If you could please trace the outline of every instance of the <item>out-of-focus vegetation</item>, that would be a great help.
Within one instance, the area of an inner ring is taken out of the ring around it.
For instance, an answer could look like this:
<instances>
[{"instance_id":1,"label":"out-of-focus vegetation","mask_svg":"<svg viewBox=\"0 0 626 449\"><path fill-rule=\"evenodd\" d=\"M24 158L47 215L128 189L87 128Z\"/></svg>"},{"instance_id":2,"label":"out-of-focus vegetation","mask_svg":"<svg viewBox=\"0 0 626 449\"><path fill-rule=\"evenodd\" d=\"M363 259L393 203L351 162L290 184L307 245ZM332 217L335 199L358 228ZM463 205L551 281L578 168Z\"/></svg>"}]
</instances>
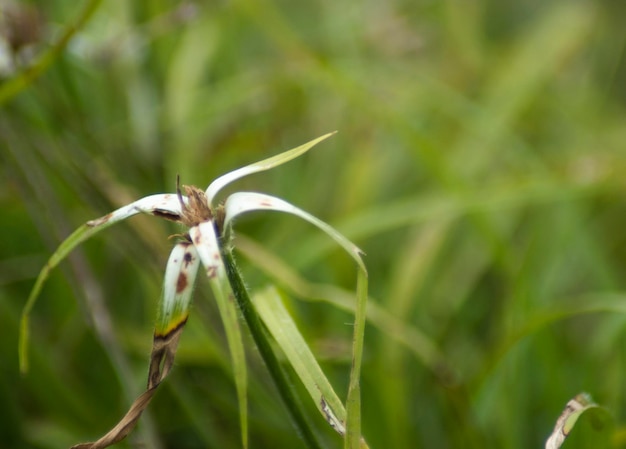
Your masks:
<instances>
[{"instance_id":1,"label":"out-of-focus vegetation","mask_svg":"<svg viewBox=\"0 0 626 449\"><path fill-rule=\"evenodd\" d=\"M52 250L78 225L149 193L175 191L177 173L182 183L206 186L215 176L337 129L340 133L305 157L273 171L241 180L231 189L258 190L281 196L336 226L367 252L371 295L363 371L363 430L371 448L541 448L566 401L586 390L615 417L615 429L585 433L585 418L563 447L598 447L598 435L611 439L613 448L624 446L626 359L626 183L626 5L616 1L446 1L432 2L280 1L186 2L109 0L95 3L93 14L36 80L4 98L0 107L1 207L0 286L0 448L62 448L98 437L119 419L144 383L157 301L174 226L146 217L133 218L84 245L52 276L32 316L31 372L21 377L17 361L18 317L35 277ZM251 290L275 282L289 298L289 309L338 392L345 395L350 363L351 314L336 306L355 285L354 264L315 229L287 216L263 214L239 220L240 262ZM239 448L237 403L223 332L206 282L201 281L174 368L134 435L118 447L193 448ZM61 38L89 2L51 1L2 3L2 91ZM255 351L250 349L251 448L302 447ZM307 404L328 447L341 447L341 442Z\"/></svg>"}]
</instances>

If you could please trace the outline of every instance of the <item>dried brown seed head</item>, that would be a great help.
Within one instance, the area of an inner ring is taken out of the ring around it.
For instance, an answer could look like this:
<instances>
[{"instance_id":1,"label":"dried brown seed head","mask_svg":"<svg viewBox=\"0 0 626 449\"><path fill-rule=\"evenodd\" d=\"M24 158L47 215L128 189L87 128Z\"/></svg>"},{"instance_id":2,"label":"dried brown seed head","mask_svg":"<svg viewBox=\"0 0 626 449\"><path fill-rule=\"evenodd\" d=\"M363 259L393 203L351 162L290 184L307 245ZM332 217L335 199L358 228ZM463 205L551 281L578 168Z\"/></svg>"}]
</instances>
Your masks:
<instances>
[{"instance_id":1,"label":"dried brown seed head","mask_svg":"<svg viewBox=\"0 0 626 449\"><path fill-rule=\"evenodd\" d=\"M188 198L186 205L182 200L182 196L180 196L180 188L178 192L181 199L182 211L181 221L185 226L190 227L196 226L200 223L211 220L213 218L213 214L208 203L208 201L204 191L194 186L183 186L183 187Z\"/></svg>"}]
</instances>

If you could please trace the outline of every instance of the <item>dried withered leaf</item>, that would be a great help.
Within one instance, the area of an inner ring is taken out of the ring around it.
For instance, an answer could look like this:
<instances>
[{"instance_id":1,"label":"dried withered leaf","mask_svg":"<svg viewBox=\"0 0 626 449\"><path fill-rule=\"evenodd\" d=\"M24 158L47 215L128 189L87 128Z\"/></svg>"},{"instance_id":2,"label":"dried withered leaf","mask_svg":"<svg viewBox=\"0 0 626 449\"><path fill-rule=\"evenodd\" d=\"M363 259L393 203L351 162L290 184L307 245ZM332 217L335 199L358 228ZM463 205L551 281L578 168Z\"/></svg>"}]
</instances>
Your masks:
<instances>
[{"instance_id":1,"label":"dried withered leaf","mask_svg":"<svg viewBox=\"0 0 626 449\"><path fill-rule=\"evenodd\" d=\"M116 426L105 435L95 442L89 443L83 443L72 446L72 449L100 449L108 447L122 440L132 431L141 415L151 400L159 384L156 384L153 388L149 389L137 398L132 405L129 410Z\"/></svg>"},{"instance_id":2,"label":"dried withered leaf","mask_svg":"<svg viewBox=\"0 0 626 449\"><path fill-rule=\"evenodd\" d=\"M102 449L110 446L124 439L135 427L142 413L146 409L160 384L168 374L173 364L175 355L179 341L185 322L171 331L168 335L164 336L155 335L153 339L153 345L148 376L148 383L147 390L135 400L123 418L107 433L97 441L88 443L82 443L72 446L72 449Z\"/></svg>"}]
</instances>

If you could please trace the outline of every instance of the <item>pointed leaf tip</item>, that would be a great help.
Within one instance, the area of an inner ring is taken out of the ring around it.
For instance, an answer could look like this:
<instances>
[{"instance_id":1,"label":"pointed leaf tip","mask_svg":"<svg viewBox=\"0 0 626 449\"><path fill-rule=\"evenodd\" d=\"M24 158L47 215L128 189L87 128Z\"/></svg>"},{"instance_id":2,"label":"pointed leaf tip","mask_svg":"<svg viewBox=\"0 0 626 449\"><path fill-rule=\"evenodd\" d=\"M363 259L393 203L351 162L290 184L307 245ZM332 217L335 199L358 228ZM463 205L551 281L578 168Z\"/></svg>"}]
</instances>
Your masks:
<instances>
[{"instance_id":1,"label":"pointed leaf tip","mask_svg":"<svg viewBox=\"0 0 626 449\"><path fill-rule=\"evenodd\" d=\"M584 392L577 395L566 403L565 408L557 420L556 424L552 433L546 442L545 449L559 449L575 425L580 416L589 409L600 407L594 403L590 395Z\"/></svg>"},{"instance_id":2,"label":"pointed leaf tip","mask_svg":"<svg viewBox=\"0 0 626 449\"><path fill-rule=\"evenodd\" d=\"M340 233L328 224L309 213L279 198L264 194L253 192L238 192L229 196L224 206L225 210L225 218L224 227L227 233L232 224L232 220L240 214L256 210L270 210L284 212L297 216L316 226L334 240L355 260L361 271L367 273L364 262L361 257L362 250Z\"/></svg>"},{"instance_id":3,"label":"pointed leaf tip","mask_svg":"<svg viewBox=\"0 0 626 449\"><path fill-rule=\"evenodd\" d=\"M182 207L178 195L166 194L155 194L140 199L99 218L88 222L78 228L60 244L41 270L26 302L23 308L21 317L18 350L20 368L22 372L28 372L28 346L29 342L28 319L31 312L51 271L68 256L73 249L96 234L114 224L140 213L146 213L176 221L180 216Z\"/></svg>"},{"instance_id":4,"label":"pointed leaf tip","mask_svg":"<svg viewBox=\"0 0 626 449\"><path fill-rule=\"evenodd\" d=\"M317 144L337 133L337 131L333 131L310 141L304 144L271 157L237 169L223 175L214 180L207 188L206 193L210 205L213 206L215 197L220 190L227 185L236 180L254 173L265 171L285 163L300 156L308 151Z\"/></svg>"}]
</instances>

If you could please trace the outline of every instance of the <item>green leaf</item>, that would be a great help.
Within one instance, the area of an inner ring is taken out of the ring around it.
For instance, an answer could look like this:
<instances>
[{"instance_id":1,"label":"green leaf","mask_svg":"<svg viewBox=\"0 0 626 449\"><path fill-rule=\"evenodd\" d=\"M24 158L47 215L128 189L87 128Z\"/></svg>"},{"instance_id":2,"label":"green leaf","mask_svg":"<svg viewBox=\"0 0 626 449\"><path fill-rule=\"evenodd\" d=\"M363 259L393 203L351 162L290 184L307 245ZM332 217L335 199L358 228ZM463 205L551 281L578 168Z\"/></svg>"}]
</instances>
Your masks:
<instances>
[{"instance_id":1,"label":"green leaf","mask_svg":"<svg viewBox=\"0 0 626 449\"><path fill-rule=\"evenodd\" d=\"M251 192L239 192L229 196L224 206L225 212L224 228L227 235L230 231L233 219L243 213L256 210L271 210L289 213L297 216L313 224L323 231L345 249L358 265L357 293L354 324L352 366L348 395L346 423L346 448L358 448L361 443L360 416L360 374L366 316L367 292L367 271L361 257L362 251L354 244L325 222L279 198L263 194Z\"/></svg>"},{"instance_id":2,"label":"green leaf","mask_svg":"<svg viewBox=\"0 0 626 449\"><path fill-rule=\"evenodd\" d=\"M223 246L222 251L226 270L235 299L246 322L260 354L277 389L293 423L298 430L306 447L313 449L320 449L321 447L313 429L303 412L299 399L290 383L288 378L272 347L269 336L266 329L263 325L256 309L253 305L233 256L231 246Z\"/></svg>"},{"instance_id":3,"label":"green leaf","mask_svg":"<svg viewBox=\"0 0 626 449\"><path fill-rule=\"evenodd\" d=\"M253 295L252 300L255 307L264 323L289 361L292 367L300 379L322 415L333 429L343 436L345 432L346 410L315 358L283 303L279 293L275 287L269 286Z\"/></svg>"},{"instance_id":4,"label":"green leaf","mask_svg":"<svg viewBox=\"0 0 626 449\"><path fill-rule=\"evenodd\" d=\"M297 296L310 301L324 301L338 309L354 313L356 309L356 304L354 300L354 292L331 285L313 283L304 278L291 266L259 244L241 234L237 234L236 241L236 249L247 258L282 288L286 289ZM413 324L404 321L391 314L374 298L368 296L367 315L368 322L388 335L390 339L402 345L437 376L451 375L452 371L440 350L432 339Z\"/></svg>"},{"instance_id":5,"label":"green leaf","mask_svg":"<svg viewBox=\"0 0 626 449\"><path fill-rule=\"evenodd\" d=\"M215 179L207 188L206 193L210 205L212 206L216 195L223 187L236 180L254 173L265 171L285 163L303 154L320 142L335 134L336 131L324 135L302 145L274 156L232 171Z\"/></svg>"},{"instance_id":6,"label":"green leaf","mask_svg":"<svg viewBox=\"0 0 626 449\"><path fill-rule=\"evenodd\" d=\"M232 220L242 213L261 210L269 210L289 213L297 216L305 220L314 225L323 231L345 249L348 254L353 258L361 270L365 272L365 266L361 257L362 252L358 247L328 224L307 212L279 198L264 194L253 192L238 192L229 196L224 205L225 211L225 220L224 222L225 232L228 233L232 225Z\"/></svg>"},{"instance_id":7,"label":"green leaf","mask_svg":"<svg viewBox=\"0 0 626 449\"><path fill-rule=\"evenodd\" d=\"M199 257L206 270L212 290L214 294L225 330L231 356L239 406L242 442L244 448L248 448L247 386L247 370L242 337L238 319L238 313L236 304L232 299L232 292L223 261L213 221L206 221L190 229L189 234L198 252Z\"/></svg>"},{"instance_id":8,"label":"green leaf","mask_svg":"<svg viewBox=\"0 0 626 449\"><path fill-rule=\"evenodd\" d=\"M347 401L347 431L345 443L345 448L356 449L367 446L361 436L361 407L360 384L360 377L364 339L368 285L368 280L367 273L363 265L359 265L357 281L356 307L354 323L353 342L352 367L350 378Z\"/></svg>"},{"instance_id":9,"label":"green leaf","mask_svg":"<svg viewBox=\"0 0 626 449\"><path fill-rule=\"evenodd\" d=\"M116 210L98 219L90 221L80 227L62 242L47 262L40 272L23 309L20 324L19 356L20 368L22 372L28 372L29 315L50 273L58 264L64 260L73 249L96 234L114 224L139 213L147 213L173 220L178 220L181 208L180 201L176 195L166 194L158 194L146 197Z\"/></svg>"}]
</instances>

